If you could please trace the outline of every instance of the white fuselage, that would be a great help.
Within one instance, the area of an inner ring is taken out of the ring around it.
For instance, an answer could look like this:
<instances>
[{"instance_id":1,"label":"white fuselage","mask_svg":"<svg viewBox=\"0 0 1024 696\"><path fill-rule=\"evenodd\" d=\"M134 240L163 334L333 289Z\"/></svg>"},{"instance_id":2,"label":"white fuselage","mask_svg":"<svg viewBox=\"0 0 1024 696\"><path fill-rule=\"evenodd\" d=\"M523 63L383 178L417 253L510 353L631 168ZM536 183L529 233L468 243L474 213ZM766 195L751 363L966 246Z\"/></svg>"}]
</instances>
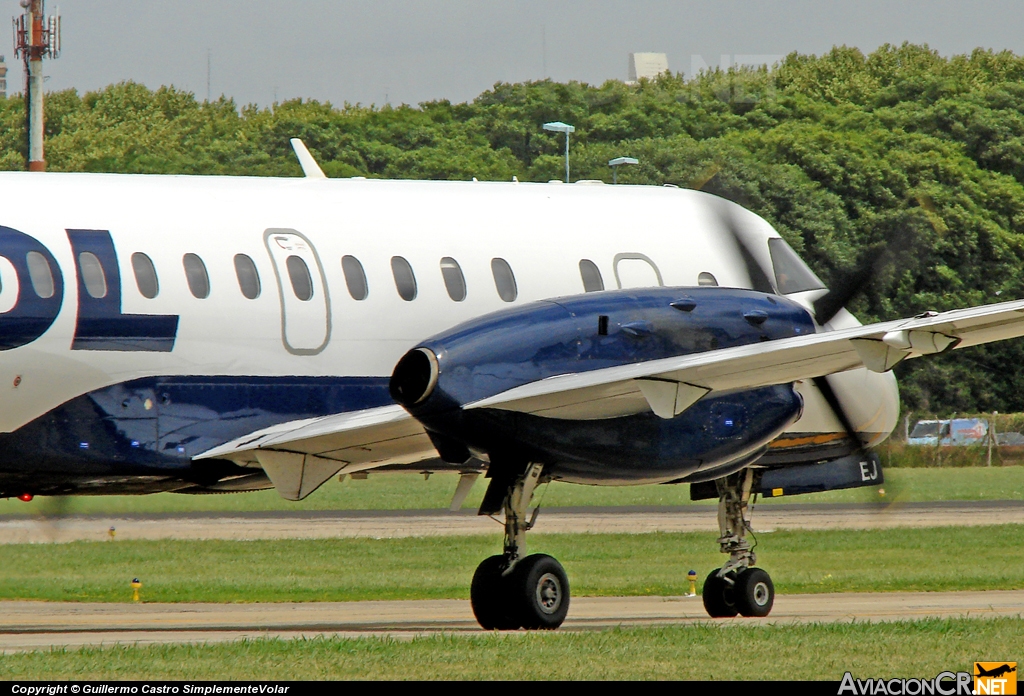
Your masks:
<instances>
[{"instance_id":1,"label":"white fuselage","mask_svg":"<svg viewBox=\"0 0 1024 696\"><path fill-rule=\"evenodd\" d=\"M11 432L82 393L141 377L187 375L389 376L399 358L419 341L473 317L509 307L497 289L491 260L503 259L515 274L516 304L584 292L579 263L585 258L598 266L606 289L652 285L695 286L701 274L711 274L721 286L752 287L746 269L711 206L719 200L696 191L657 187L412 181L278 179L170 176L3 173L0 184L8 203L0 224L35 238L54 255L65 284L60 312L43 336L0 354L0 383L3 387L0 431ZM116 251L121 280L121 311L126 314L177 315L180 319L172 352L71 350L79 308L76 264L68 238L68 230L108 230ZM879 440L895 427L898 405L893 377L859 370L835 376L837 391L856 428ZM837 421L812 388L801 388L808 403L803 417L788 430L795 433L838 432ZM200 256L209 275L209 296L202 300L191 293L182 262L185 254ZM131 255L145 253L156 268L160 293L148 300L138 288ZM0 312L10 311L18 301L19 279L11 263L0 257ZM239 253L251 257L259 276L260 294L252 300L242 294L234 260ZM353 299L342 265L342 256L356 257L364 270L368 292L365 299ZM303 258L311 274L312 298L300 299L288 272L288 256ZM416 299L403 300L396 286L392 257L405 258L415 274ZM465 279L465 301L451 300L441 269L442 259L455 259ZM766 238L779 236L766 222L742 210ZM856 321L843 311L833 322L837 326Z\"/></svg>"}]
</instances>

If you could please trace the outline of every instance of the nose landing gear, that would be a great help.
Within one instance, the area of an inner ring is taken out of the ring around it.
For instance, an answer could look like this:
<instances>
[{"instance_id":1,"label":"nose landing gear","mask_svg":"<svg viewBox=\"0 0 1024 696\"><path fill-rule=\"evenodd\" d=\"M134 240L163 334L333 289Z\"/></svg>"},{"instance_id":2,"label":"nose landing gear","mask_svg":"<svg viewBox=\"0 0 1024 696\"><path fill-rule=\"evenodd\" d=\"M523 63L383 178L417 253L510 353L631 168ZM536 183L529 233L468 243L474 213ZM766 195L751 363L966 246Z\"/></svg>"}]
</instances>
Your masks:
<instances>
[{"instance_id":1,"label":"nose landing gear","mask_svg":"<svg viewBox=\"0 0 1024 696\"><path fill-rule=\"evenodd\" d=\"M488 557L478 567L471 583L471 603L475 616L482 627L488 630L514 630L520 628L531 630L558 628L564 620L569 609L570 593L567 575L556 559L544 554L535 554L523 558L526 532L533 527L535 519L527 520L527 510L544 468L538 463L528 467L523 475L512 481L502 504L505 515L505 533L504 554ZM488 498L492 498L490 489L481 508L481 514L490 514L497 510L488 510ZM492 478L491 486L502 486L502 479L497 475Z\"/></svg>"},{"instance_id":2,"label":"nose landing gear","mask_svg":"<svg viewBox=\"0 0 1024 696\"><path fill-rule=\"evenodd\" d=\"M738 614L748 617L763 617L769 615L774 602L774 586L768 573L762 569L753 567L756 562L756 556L745 534L751 529L747 513L754 472L750 468L716 481L719 495L718 515L720 530L719 542L721 551L731 556L721 569L712 572L705 581L702 595L705 608L709 615L716 618L733 617Z\"/></svg>"}]
</instances>

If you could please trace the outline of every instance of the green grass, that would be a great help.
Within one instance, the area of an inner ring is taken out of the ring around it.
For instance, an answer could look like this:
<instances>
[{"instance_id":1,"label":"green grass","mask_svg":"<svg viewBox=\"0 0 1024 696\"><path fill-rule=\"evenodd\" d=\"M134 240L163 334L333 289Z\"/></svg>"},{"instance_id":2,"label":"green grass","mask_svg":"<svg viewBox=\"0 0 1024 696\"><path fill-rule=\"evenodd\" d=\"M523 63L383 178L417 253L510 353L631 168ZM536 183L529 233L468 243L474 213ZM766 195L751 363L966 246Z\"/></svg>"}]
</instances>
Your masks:
<instances>
[{"instance_id":1,"label":"green grass","mask_svg":"<svg viewBox=\"0 0 1024 696\"><path fill-rule=\"evenodd\" d=\"M3 546L4 562L0 567L0 599L33 599L57 601L122 602L131 600L130 579L140 577L144 602L255 602L467 598L473 570L482 559L501 550L497 524L494 537L253 541L125 541ZM1024 588L1024 553L1020 524L988 527L761 533L757 536L760 565L770 572L780 593L856 591L932 591ZM575 595L679 595L688 590L686 571L696 569L701 580L723 561L711 534L531 534L529 551L550 553L565 565Z\"/></svg>"},{"instance_id":2,"label":"green grass","mask_svg":"<svg viewBox=\"0 0 1024 696\"><path fill-rule=\"evenodd\" d=\"M857 679L903 677L933 678L942 671L970 671L975 660L1024 661L1024 620L1019 619L961 619L873 624L823 624L801 625L740 624L732 626L694 625L571 633L567 632L428 636L404 642L386 638L283 640L262 640L206 645L166 645L59 650L9 655L0 659L0 680L179 680L222 679L254 680L419 679L556 679L560 680L629 679L738 680L840 680L847 670Z\"/></svg>"},{"instance_id":3,"label":"green grass","mask_svg":"<svg viewBox=\"0 0 1024 696\"><path fill-rule=\"evenodd\" d=\"M107 514L183 513L201 511L232 512L294 510L446 509L456 488L457 476L453 474L436 474L425 481L419 474L372 474L365 480L330 481L303 502L284 501L272 490L244 494L191 496L166 493L147 496L82 497L55 499L39 498L27 504L15 499L0 501L0 515ZM1005 467L945 468L895 468L886 470L885 496L880 496L876 487L781 498L763 502L771 503L968 500L1024 500L1024 466ZM662 485L619 487L580 486L556 482L541 488L537 497L545 507L646 505L690 505L688 485ZM485 479L479 479L464 506L469 510L478 507L486 485Z\"/></svg>"}]
</instances>

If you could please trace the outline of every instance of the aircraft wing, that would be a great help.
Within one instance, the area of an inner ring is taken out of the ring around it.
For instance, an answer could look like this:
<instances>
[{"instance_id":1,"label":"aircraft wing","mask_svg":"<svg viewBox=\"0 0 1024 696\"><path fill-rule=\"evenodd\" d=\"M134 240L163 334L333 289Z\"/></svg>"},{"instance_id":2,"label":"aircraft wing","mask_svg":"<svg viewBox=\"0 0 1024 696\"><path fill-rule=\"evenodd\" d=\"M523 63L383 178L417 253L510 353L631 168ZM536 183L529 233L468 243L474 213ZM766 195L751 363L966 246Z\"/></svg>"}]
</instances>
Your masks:
<instances>
[{"instance_id":1,"label":"aircraft wing","mask_svg":"<svg viewBox=\"0 0 1024 696\"><path fill-rule=\"evenodd\" d=\"M396 405L282 423L250 434L197 455L196 459L225 458L262 467L283 498L300 501L334 475L364 470L396 463L408 463L436 457L437 453L421 425L400 406Z\"/></svg>"},{"instance_id":2,"label":"aircraft wing","mask_svg":"<svg viewBox=\"0 0 1024 696\"><path fill-rule=\"evenodd\" d=\"M621 366L557 376L527 384L467 405L466 408L497 408L555 418L607 418L652 410L664 419L676 416L711 391L726 391L782 384L863 367L880 373L891 369L902 360L1024 335L1024 301L1014 301L940 313L929 312L916 317Z\"/></svg>"},{"instance_id":3,"label":"aircraft wing","mask_svg":"<svg viewBox=\"0 0 1024 696\"><path fill-rule=\"evenodd\" d=\"M908 358L1024 335L1024 301L1016 301L857 327L591 371L561 375L525 385L465 406L465 408L497 408L555 418L608 418L652 410L662 418L672 418L712 391L747 389L785 383L863 367L882 373ZM422 426L402 407L396 405L283 423L247 435L198 455L195 459L226 458L247 465L262 467L283 497L294 500L302 499L334 475L401 463L411 463L437 457L436 451Z\"/></svg>"}]
</instances>

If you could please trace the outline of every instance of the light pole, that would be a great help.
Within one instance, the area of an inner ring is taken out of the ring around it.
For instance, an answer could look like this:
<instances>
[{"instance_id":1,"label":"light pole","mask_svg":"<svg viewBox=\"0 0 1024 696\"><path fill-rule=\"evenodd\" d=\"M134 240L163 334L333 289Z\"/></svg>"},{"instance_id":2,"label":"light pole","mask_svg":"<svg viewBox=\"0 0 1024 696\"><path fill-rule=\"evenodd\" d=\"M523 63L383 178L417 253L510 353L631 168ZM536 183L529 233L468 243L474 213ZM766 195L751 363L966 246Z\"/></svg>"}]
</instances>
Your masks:
<instances>
[{"instance_id":1,"label":"light pole","mask_svg":"<svg viewBox=\"0 0 1024 696\"><path fill-rule=\"evenodd\" d=\"M566 124L562 122L551 122L543 124L543 130L555 132L560 132L565 134L565 179L566 183L570 183L569 148L569 134L575 131L574 126Z\"/></svg>"},{"instance_id":2,"label":"light pole","mask_svg":"<svg viewBox=\"0 0 1024 696\"><path fill-rule=\"evenodd\" d=\"M613 170L613 184L617 184L617 170L620 165L638 165L638 159L630 157L619 157L609 161L608 164Z\"/></svg>"}]
</instances>

